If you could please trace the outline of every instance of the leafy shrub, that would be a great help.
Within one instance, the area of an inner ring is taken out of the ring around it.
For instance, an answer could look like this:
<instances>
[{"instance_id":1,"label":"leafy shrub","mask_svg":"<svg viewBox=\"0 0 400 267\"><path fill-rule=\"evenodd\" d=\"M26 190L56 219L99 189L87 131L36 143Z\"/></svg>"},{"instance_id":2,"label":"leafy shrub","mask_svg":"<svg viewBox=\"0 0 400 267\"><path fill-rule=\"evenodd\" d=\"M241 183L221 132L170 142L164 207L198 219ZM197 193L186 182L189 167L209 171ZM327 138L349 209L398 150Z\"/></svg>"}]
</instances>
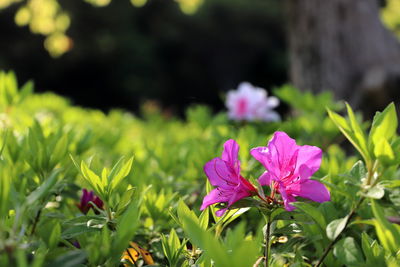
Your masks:
<instances>
[{"instance_id":1,"label":"leafy shrub","mask_svg":"<svg viewBox=\"0 0 400 267\"><path fill-rule=\"evenodd\" d=\"M73 106L65 99L53 94L34 94L32 82L19 87L14 74L1 72L0 77L0 125L1 129L0 188L0 266L139 266L143 265L194 266L263 266L265 242L269 249L267 264L271 266L308 266L324 264L328 266L399 266L400 227L393 222L399 221L399 185L400 139L397 134L397 116L393 103L382 112L378 112L371 123L361 121L361 117L347 105L347 117L339 115L342 105L334 102L329 94L318 95L304 94L289 86L276 89L274 94L293 108L293 113L281 122L261 123L230 122L224 113L214 115L204 106L191 107L187 112L187 119L165 118L163 114L155 109L147 109L142 119L118 109L107 113ZM242 175L254 183L264 170L248 152L250 148L265 145L276 130L285 131L300 144L310 144L320 147L324 154L321 167L314 175L330 189L331 201L320 204L306 200L292 204L298 208L290 213L279 208L267 216L275 217L273 222L266 230L262 214L248 204L228 210L223 217L214 216L217 207L211 206L200 213L202 198L213 188L206 181L203 167L206 162L220 155L222 144L229 139L235 139L241 147L239 154ZM357 154L348 153L341 148L346 139L352 144ZM82 188L93 190L92 195L80 203ZM95 201L94 194L103 201L102 205ZM84 212L79 208L88 205Z\"/></svg>"}]
</instances>

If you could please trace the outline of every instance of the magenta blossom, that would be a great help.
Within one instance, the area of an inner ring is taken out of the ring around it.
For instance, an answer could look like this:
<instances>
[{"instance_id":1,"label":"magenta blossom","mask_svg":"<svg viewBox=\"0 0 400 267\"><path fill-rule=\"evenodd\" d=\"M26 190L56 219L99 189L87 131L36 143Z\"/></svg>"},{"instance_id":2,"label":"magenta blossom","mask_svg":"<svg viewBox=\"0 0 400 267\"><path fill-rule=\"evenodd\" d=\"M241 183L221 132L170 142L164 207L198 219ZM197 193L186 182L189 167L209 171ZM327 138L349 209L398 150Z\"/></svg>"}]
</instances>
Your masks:
<instances>
[{"instance_id":1,"label":"magenta blossom","mask_svg":"<svg viewBox=\"0 0 400 267\"><path fill-rule=\"evenodd\" d=\"M240 175L240 162L238 158L239 145L233 140L231 139L225 142L222 157L215 158L204 165L204 170L211 184L216 187L208 195L204 197L201 209L202 210L211 205L217 203L225 203L227 204L226 208L221 209L216 212L216 216L222 216L229 207L238 200L254 195L257 191L254 186Z\"/></svg>"},{"instance_id":2,"label":"magenta blossom","mask_svg":"<svg viewBox=\"0 0 400 267\"><path fill-rule=\"evenodd\" d=\"M93 208L94 212L97 214L99 213L98 210L94 209L92 204L88 202L90 202L94 203L99 209L103 209L103 201L97 196L95 196L93 191L88 192L86 189L83 189L82 191L83 193L81 197L81 201L80 202L77 206L83 214L87 214L89 212L90 208Z\"/></svg>"},{"instance_id":3,"label":"magenta blossom","mask_svg":"<svg viewBox=\"0 0 400 267\"><path fill-rule=\"evenodd\" d=\"M290 211L296 208L289 203L296 201L295 197L303 197L318 202L325 202L330 200L330 194L326 187L318 181L309 179L320 167L322 155L322 151L319 147L305 145L301 146L297 145L294 139L290 138L285 132L275 132L273 137L269 142L267 147L258 147L251 150L251 155L257 160L263 164L267 171L262 174L258 180L261 185L267 185L271 186L272 192L272 197L275 192L280 193L284 203L286 210Z\"/></svg>"}]
</instances>

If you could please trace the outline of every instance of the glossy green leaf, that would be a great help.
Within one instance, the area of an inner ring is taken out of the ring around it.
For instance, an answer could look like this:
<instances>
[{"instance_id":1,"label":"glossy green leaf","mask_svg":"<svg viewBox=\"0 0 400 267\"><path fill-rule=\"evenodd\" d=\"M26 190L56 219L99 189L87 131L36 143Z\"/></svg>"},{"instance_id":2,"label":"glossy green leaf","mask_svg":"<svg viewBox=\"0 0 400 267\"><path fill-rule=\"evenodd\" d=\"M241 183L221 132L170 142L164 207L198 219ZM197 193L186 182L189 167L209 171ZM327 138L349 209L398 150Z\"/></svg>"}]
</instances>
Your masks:
<instances>
[{"instance_id":1,"label":"glossy green leaf","mask_svg":"<svg viewBox=\"0 0 400 267\"><path fill-rule=\"evenodd\" d=\"M384 160L394 160L395 156L391 146L388 142L384 137L381 137L380 139L375 142L374 143L374 154L376 158L380 158Z\"/></svg>"},{"instance_id":2,"label":"glossy green leaf","mask_svg":"<svg viewBox=\"0 0 400 267\"><path fill-rule=\"evenodd\" d=\"M328 109L328 114L331 119L336 125L339 129L346 137L359 152L367 163L370 161L370 157L368 149L366 145L366 141L364 135L360 130L360 128L354 117L354 115L349 105L347 110L351 112L349 114L351 122L349 123L343 117L336 113Z\"/></svg>"},{"instance_id":3,"label":"glossy green leaf","mask_svg":"<svg viewBox=\"0 0 400 267\"><path fill-rule=\"evenodd\" d=\"M374 199L380 199L384 196L385 192L384 187L380 184L378 184L367 190L367 192L362 194L363 196Z\"/></svg>"},{"instance_id":4,"label":"glossy green leaf","mask_svg":"<svg viewBox=\"0 0 400 267\"><path fill-rule=\"evenodd\" d=\"M346 217L334 220L330 222L327 226L326 231L327 237L331 240L333 240L341 234L345 227L347 223L348 219L347 215Z\"/></svg>"},{"instance_id":5,"label":"glossy green leaf","mask_svg":"<svg viewBox=\"0 0 400 267\"><path fill-rule=\"evenodd\" d=\"M126 161L114 175L113 170L110 172L109 176L112 177L111 180L111 189L115 189L119 184L122 180L124 178L129 174L133 161L133 157L131 157L127 162Z\"/></svg>"},{"instance_id":6,"label":"glossy green leaf","mask_svg":"<svg viewBox=\"0 0 400 267\"><path fill-rule=\"evenodd\" d=\"M98 228L90 227L86 225L77 225L70 227L61 233L61 237L64 239L70 239L75 238L80 235L92 232L97 232L101 229Z\"/></svg>"},{"instance_id":7,"label":"glossy green leaf","mask_svg":"<svg viewBox=\"0 0 400 267\"><path fill-rule=\"evenodd\" d=\"M292 203L292 205L298 208L305 213L311 217L324 232L325 232L326 226L326 221L323 215L318 209L307 203L301 202L294 202L296 203Z\"/></svg>"},{"instance_id":8,"label":"glossy green leaf","mask_svg":"<svg viewBox=\"0 0 400 267\"><path fill-rule=\"evenodd\" d=\"M334 250L334 254L344 265L349 266L363 266L364 260L362 253L355 240L351 237L347 237L343 239L342 239L335 245Z\"/></svg>"},{"instance_id":9,"label":"glossy green leaf","mask_svg":"<svg viewBox=\"0 0 400 267\"><path fill-rule=\"evenodd\" d=\"M390 140L394 135L397 129L398 123L396 109L394 103L390 103L385 109L385 110L381 112L377 112L373 120L372 126L370 132L369 139L369 143L373 145L374 147L378 145L381 139Z\"/></svg>"}]
</instances>

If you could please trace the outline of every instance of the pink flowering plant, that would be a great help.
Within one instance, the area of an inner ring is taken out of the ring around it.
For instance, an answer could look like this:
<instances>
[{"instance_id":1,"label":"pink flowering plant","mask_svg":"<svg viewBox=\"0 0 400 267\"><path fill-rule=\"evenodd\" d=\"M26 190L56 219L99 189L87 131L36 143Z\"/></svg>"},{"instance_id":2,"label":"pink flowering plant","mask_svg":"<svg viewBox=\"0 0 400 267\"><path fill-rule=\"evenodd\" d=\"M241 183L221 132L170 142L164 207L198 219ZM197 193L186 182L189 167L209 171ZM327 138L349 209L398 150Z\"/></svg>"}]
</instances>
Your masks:
<instances>
[{"instance_id":1,"label":"pink flowering plant","mask_svg":"<svg viewBox=\"0 0 400 267\"><path fill-rule=\"evenodd\" d=\"M265 167L266 171L262 174L258 180L262 186L270 186L272 191L271 196L273 198L276 192L280 194L286 210L291 211L296 208L289 203L295 202L297 197L306 198L316 202L325 202L330 200L330 194L325 185L318 181L310 179L313 174L320 168L322 156L322 150L315 146L310 146L306 145L302 146L297 145L295 140L291 138L284 132L275 132L267 147L259 147L251 149L251 155Z\"/></svg>"},{"instance_id":2,"label":"pink flowering plant","mask_svg":"<svg viewBox=\"0 0 400 267\"><path fill-rule=\"evenodd\" d=\"M274 217L271 216L273 212L283 206L288 213L296 209L292 203L297 201L296 197L299 197L322 203L330 200L330 194L327 188L319 181L310 179L315 172L320 168L322 156L322 150L315 146L306 145L302 146L297 145L295 140L291 138L284 132L275 132L267 147L257 147L250 150L251 155L264 166L266 170L258 179L259 185L254 185L248 180L243 177L240 172L240 162L238 158L239 146L236 141L231 139L225 142L222 156L213 159L205 164L204 171L211 185L215 187L204 198L200 209L203 210L213 204L218 204L223 207L216 211L216 216L220 217L225 214L227 210L239 206L234 204L236 204L247 198L257 197L257 202L246 202L251 206L259 208L264 215L266 222L265 238L266 242L265 256L266 266L269 258L270 240L270 228ZM266 186L270 187L270 195L266 196L261 186Z\"/></svg>"},{"instance_id":3,"label":"pink flowering plant","mask_svg":"<svg viewBox=\"0 0 400 267\"><path fill-rule=\"evenodd\" d=\"M218 210L216 213L217 216L222 216L227 210L230 207L236 202L241 199L255 195L257 191L256 187L240 175L240 162L238 158L239 145L234 140L230 139L224 143L224 149L221 157L217 157L206 163L204 170L212 186L217 187L204 197L203 202L200 209L203 210L210 205L218 203L225 203L226 207Z\"/></svg>"},{"instance_id":4,"label":"pink flowering plant","mask_svg":"<svg viewBox=\"0 0 400 267\"><path fill-rule=\"evenodd\" d=\"M255 87L251 84L247 82L243 82L239 84L237 91L232 90L228 92L226 100L226 106L228 109L228 117L233 120L240 121L279 121L280 117L278 113L272 109L276 108L279 104L279 99L273 96L268 97L266 90L262 88Z\"/></svg>"},{"instance_id":5,"label":"pink flowering plant","mask_svg":"<svg viewBox=\"0 0 400 267\"><path fill-rule=\"evenodd\" d=\"M216 216L221 216L235 203L245 198L256 196L263 203L259 206L265 207L265 203L269 208L276 207L282 204L287 211L292 211L296 208L290 204L296 201L296 197L302 197L313 201L322 203L330 200L330 194L327 188L320 182L309 178L318 170L321 164L322 151L319 147L305 145L300 146L284 132L275 132L267 147L259 147L251 149L251 155L265 167L266 171L259 177L258 182L260 186L269 186L271 190L270 196L265 196L263 191L257 190L257 186L252 184L249 180L245 179L240 173L240 162L238 158L239 145L235 141L231 139L225 142L223 152L221 157L217 157L206 163L204 170L209 180L211 185L215 187L208 195L204 197L201 209L202 210L211 205L218 203L226 206L216 211Z\"/></svg>"}]
</instances>

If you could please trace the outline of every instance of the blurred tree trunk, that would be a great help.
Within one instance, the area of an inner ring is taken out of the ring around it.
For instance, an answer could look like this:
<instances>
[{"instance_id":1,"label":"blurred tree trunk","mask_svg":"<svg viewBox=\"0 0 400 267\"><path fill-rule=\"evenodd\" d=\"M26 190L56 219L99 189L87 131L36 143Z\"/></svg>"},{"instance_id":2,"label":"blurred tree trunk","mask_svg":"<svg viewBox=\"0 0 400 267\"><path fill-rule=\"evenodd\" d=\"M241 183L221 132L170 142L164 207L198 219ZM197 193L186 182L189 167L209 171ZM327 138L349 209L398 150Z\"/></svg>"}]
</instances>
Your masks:
<instances>
[{"instance_id":1,"label":"blurred tree trunk","mask_svg":"<svg viewBox=\"0 0 400 267\"><path fill-rule=\"evenodd\" d=\"M379 108L393 98L393 94L399 95L400 75L400 45L396 39L382 24L379 17L379 5L377 0L288 0L290 60L290 74L292 83L301 89L311 90L317 92L330 89L334 91L336 98L349 100L353 105L360 107L367 103L372 108Z\"/></svg>"}]
</instances>

